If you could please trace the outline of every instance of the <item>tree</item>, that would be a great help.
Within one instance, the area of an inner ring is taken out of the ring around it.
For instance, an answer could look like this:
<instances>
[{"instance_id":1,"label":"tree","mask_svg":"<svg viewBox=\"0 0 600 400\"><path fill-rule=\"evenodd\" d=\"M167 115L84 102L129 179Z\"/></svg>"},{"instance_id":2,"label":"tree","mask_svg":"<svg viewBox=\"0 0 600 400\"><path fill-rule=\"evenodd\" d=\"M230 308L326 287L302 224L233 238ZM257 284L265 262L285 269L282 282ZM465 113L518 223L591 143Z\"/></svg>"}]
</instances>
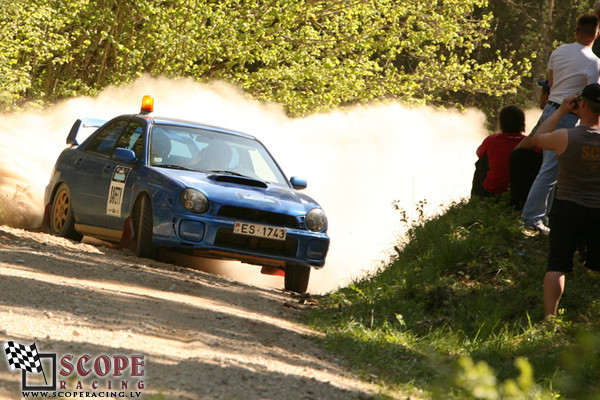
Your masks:
<instances>
[{"instance_id":1,"label":"tree","mask_svg":"<svg viewBox=\"0 0 600 400\"><path fill-rule=\"evenodd\" d=\"M6 27L0 35L0 70L3 74L1 106L8 107L24 100L50 101L79 94L92 94L111 84L127 83L144 73L171 77L186 76L202 81L220 79L236 84L256 98L281 103L291 115L301 115L343 105L376 100L392 99L412 103L446 105L477 105L478 96L503 96L516 92L530 67L527 57L517 58L514 48L500 52L490 48L492 14L488 12L486 0L165 0L158 2L135 2L131 0L15 0L1 0L0 22Z\"/></svg>"}]
</instances>

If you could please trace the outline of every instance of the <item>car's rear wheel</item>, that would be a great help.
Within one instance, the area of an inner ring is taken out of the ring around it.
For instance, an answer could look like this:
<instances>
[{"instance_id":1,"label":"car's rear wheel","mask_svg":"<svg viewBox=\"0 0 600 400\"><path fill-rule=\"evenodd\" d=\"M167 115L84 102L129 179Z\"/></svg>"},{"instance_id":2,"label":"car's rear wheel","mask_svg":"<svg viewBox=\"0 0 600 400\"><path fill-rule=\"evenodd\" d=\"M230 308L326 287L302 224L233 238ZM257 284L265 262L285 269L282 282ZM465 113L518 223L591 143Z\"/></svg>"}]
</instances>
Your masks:
<instances>
[{"instance_id":1,"label":"car's rear wheel","mask_svg":"<svg viewBox=\"0 0 600 400\"><path fill-rule=\"evenodd\" d=\"M55 235L67 238L76 241L81 241L83 236L75 230L73 212L71 202L71 196L69 188L64 182L59 187L53 199L50 214L50 232Z\"/></svg>"},{"instance_id":2,"label":"car's rear wheel","mask_svg":"<svg viewBox=\"0 0 600 400\"><path fill-rule=\"evenodd\" d=\"M310 267L305 265L291 263L286 265L285 274L284 285L285 289L291 291L299 293L305 293L307 289L310 275Z\"/></svg>"},{"instance_id":3,"label":"car's rear wheel","mask_svg":"<svg viewBox=\"0 0 600 400\"><path fill-rule=\"evenodd\" d=\"M135 252L138 257L147 258L155 258L157 254L157 248L152 244L153 226L153 215L151 202L147 195L143 195L137 202L134 210L135 248Z\"/></svg>"}]
</instances>

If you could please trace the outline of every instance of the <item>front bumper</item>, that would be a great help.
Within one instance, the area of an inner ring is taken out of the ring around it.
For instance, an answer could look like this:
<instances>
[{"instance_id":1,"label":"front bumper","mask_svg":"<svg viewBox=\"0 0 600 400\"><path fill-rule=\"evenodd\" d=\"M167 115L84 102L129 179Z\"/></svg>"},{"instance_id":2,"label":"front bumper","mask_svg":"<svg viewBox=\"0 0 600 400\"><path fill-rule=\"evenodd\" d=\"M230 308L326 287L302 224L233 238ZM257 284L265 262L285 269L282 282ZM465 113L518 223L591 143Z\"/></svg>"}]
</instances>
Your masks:
<instances>
[{"instance_id":1,"label":"front bumper","mask_svg":"<svg viewBox=\"0 0 600 400\"><path fill-rule=\"evenodd\" d=\"M153 241L155 245L188 252L192 254L212 258L238 260L247 263L266 266L283 267L288 263L295 263L320 268L324 266L330 240L326 233L317 233L301 229L286 228L287 232L285 241L280 240L261 238L233 233L235 220L220 218L209 215L175 215L172 219L159 222L154 226Z\"/></svg>"}]
</instances>

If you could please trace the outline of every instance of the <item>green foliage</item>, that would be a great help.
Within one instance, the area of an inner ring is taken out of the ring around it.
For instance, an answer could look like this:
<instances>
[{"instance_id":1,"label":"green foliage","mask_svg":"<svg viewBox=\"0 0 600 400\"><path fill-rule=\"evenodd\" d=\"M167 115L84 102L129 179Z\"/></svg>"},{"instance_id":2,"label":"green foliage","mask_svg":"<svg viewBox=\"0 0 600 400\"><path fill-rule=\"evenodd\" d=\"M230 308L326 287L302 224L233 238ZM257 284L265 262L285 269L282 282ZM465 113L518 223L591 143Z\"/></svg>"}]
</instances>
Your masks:
<instances>
[{"instance_id":1,"label":"green foliage","mask_svg":"<svg viewBox=\"0 0 600 400\"><path fill-rule=\"evenodd\" d=\"M303 115L345 105L390 99L412 104L427 104L452 107L477 107L489 115L489 129L495 128L495 116L502 106L513 103L526 107L533 106L539 90L535 82L546 77L548 55L559 44L572 41L575 21L579 14L591 11L593 0L572 2L567 0L465 0L353 0L344 2L327 0L278 0L267 2L256 0L173 0L157 2L65 0L0 0L0 110L12 109L26 102L49 102L78 95L92 95L108 86L128 83L143 74L172 77L192 77L200 81L219 79L238 85L255 98L282 104L291 115Z\"/></svg>"},{"instance_id":2,"label":"green foliage","mask_svg":"<svg viewBox=\"0 0 600 400\"><path fill-rule=\"evenodd\" d=\"M481 399L494 400L509 399L513 400L540 399L552 399L553 397L549 392L542 389L535 383L531 364L524 358L520 357L515 360L515 365L519 371L519 376L499 383L494 372L487 363L480 361L475 364L469 356L460 356L457 361L448 382L449 386L456 392L460 394L460 399ZM445 399L448 387L438 387L434 395L435 399Z\"/></svg>"},{"instance_id":3,"label":"green foliage","mask_svg":"<svg viewBox=\"0 0 600 400\"><path fill-rule=\"evenodd\" d=\"M561 364L564 368L558 378L565 396L569 398L587 400L596 400L600 399L600 387L597 382L600 382L600 335L597 330L597 325L595 331L585 330L578 333L575 342L568 351L564 351L561 355ZM590 385L589 382L595 382L595 385Z\"/></svg>"},{"instance_id":4,"label":"green foliage","mask_svg":"<svg viewBox=\"0 0 600 400\"><path fill-rule=\"evenodd\" d=\"M375 100L393 99L411 103L452 105L461 100L455 95L463 93L499 96L516 92L530 67L527 57L517 58L512 50L505 52L488 51L493 17L486 9L486 0L446 0L442 1L412 0L348 1L306 0L244 1L232 0L204 1L174 0L159 2L134 2L130 0L67 0L0 0L0 21L3 27L0 37L0 107L8 108L26 100L50 101L79 94L92 94L109 85L126 83L143 74L193 77L199 80L221 79L238 85L257 98L282 104L293 115L300 115L342 105Z\"/></svg>"},{"instance_id":5,"label":"green foliage","mask_svg":"<svg viewBox=\"0 0 600 400\"><path fill-rule=\"evenodd\" d=\"M548 249L547 238L528 234L522 229L518 217L505 200L473 199L469 202L452 205L444 214L429 220L420 219L409 229L407 242L397 248L397 257L385 268L321 299L319 308L312 311L309 318L312 325L327 333L326 341L332 349L342 354L358 371L395 390L428 393L432 396L441 389L444 394L441 398L542 399L564 395L568 398L598 399L597 383L600 377L599 301L597 297L600 281L591 279L579 263L568 277L567 289L561 301L561 316L549 321L543 321L542 288Z\"/></svg>"}]
</instances>

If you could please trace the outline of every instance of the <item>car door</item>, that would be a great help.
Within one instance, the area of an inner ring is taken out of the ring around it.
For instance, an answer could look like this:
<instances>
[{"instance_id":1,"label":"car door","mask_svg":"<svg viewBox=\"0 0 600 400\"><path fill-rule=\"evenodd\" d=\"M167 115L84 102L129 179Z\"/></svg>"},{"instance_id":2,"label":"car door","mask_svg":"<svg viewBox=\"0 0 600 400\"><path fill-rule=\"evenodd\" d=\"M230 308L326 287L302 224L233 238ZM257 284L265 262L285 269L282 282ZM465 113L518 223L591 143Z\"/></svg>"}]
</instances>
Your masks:
<instances>
[{"instance_id":1,"label":"car door","mask_svg":"<svg viewBox=\"0 0 600 400\"><path fill-rule=\"evenodd\" d=\"M110 157L113 152L118 139L127 126L127 119L118 119L110 122L99 130L91 139L75 161L75 165L78 172L74 176L70 185L73 200L73 207L76 213L77 223L97 227L104 227L106 223L106 207L110 182L114 167L110 161Z\"/></svg>"},{"instance_id":2,"label":"car door","mask_svg":"<svg viewBox=\"0 0 600 400\"><path fill-rule=\"evenodd\" d=\"M138 171L145 157L145 146L146 136L144 127L141 122L133 120L129 122L127 126L121 134L116 144L115 148L122 148L132 150L136 156L136 162L129 164L116 160L112 157L108 159L104 168L109 175L109 181L107 191L108 195L105 206L106 214L106 227L112 229L121 231L132 207L132 191L138 175Z\"/></svg>"}]
</instances>

